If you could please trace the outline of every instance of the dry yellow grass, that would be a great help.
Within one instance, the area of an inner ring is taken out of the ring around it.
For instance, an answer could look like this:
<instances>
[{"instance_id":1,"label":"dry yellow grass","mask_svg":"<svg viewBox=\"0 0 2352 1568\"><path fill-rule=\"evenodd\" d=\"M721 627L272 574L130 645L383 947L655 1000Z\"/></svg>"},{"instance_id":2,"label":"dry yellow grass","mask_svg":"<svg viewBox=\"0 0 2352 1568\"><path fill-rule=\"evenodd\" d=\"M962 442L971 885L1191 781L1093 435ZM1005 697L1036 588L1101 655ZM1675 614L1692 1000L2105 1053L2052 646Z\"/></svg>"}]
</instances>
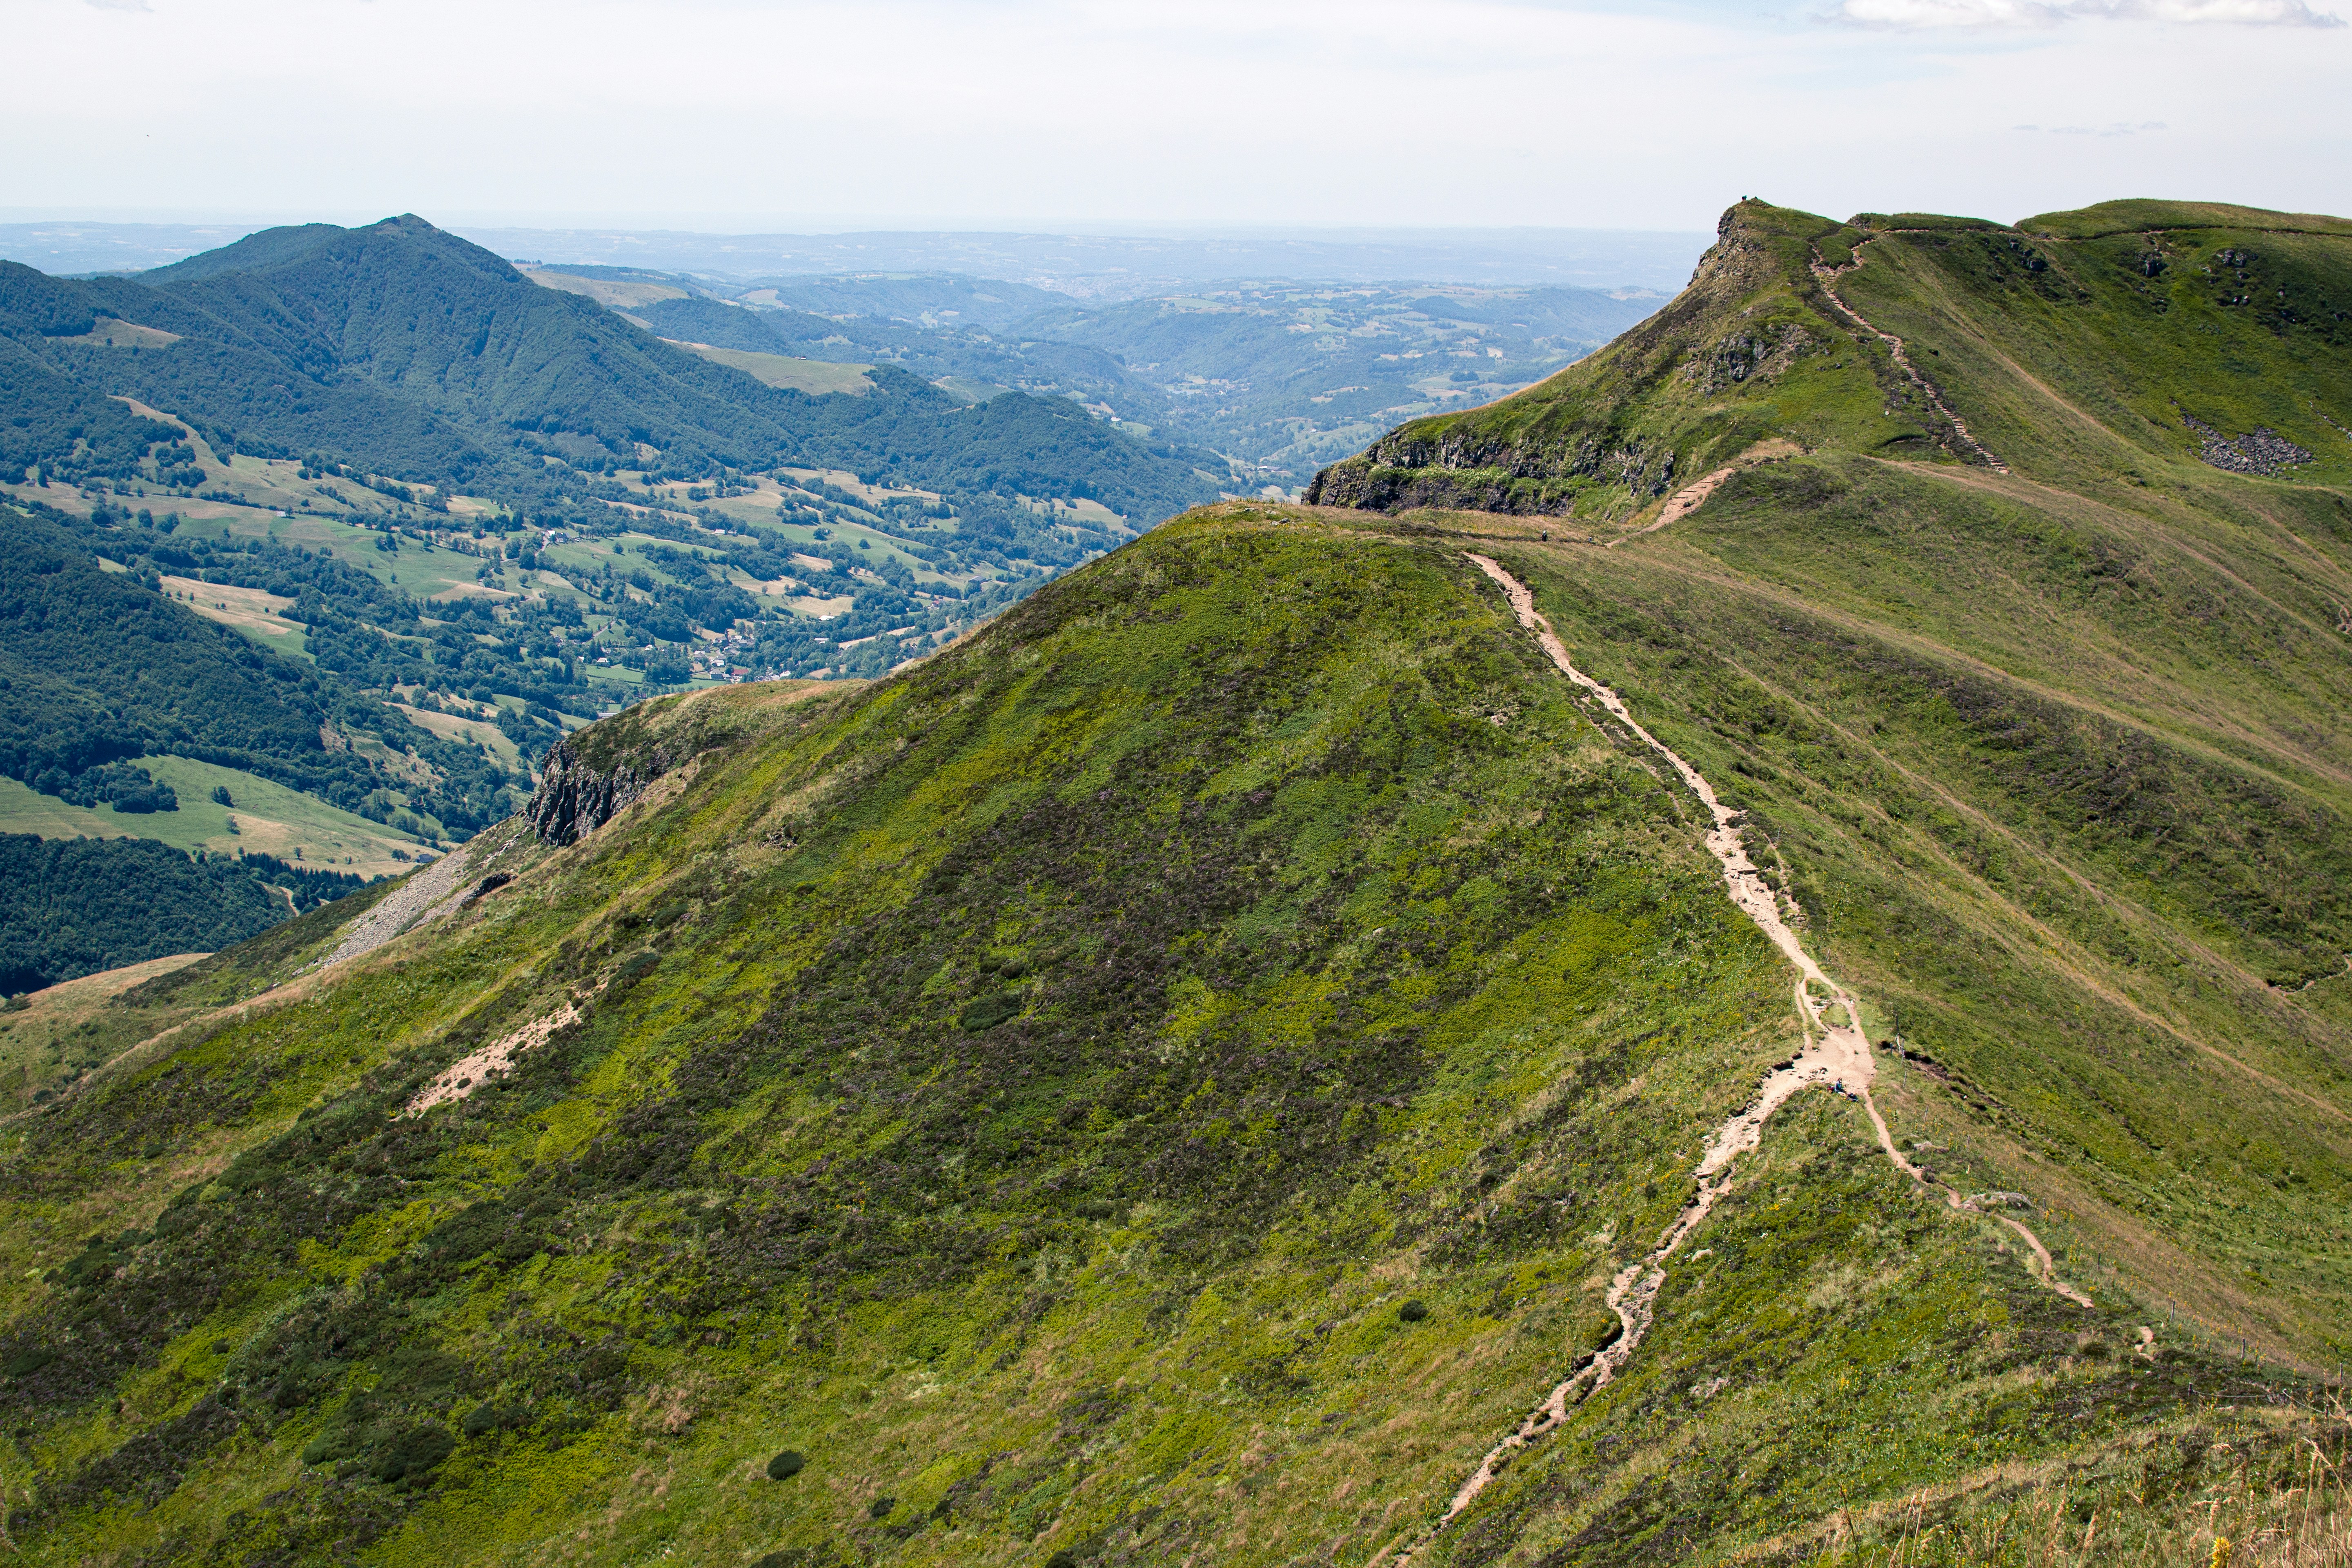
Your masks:
<instances>
[{"instance_id":1,"label":"dry yellow grass","mask_svg":"<svg viewBox=\"0 0 2352 1568\"><path fill-rule=\"evenodd\" d=\"M153 959L69 981L28 994L24 1011L0 1016L0 1104L13 1110L53 1076L58 1042L92 1021L110 1000L131 987L205 958L205 953L188 952Z\"/></svg>"},{"instance_id":2,"label":"dry yellow grass","mask_svg":"<svg viewBox=\"0 0 2352 1568\"><path fill-rule=\"evenodd\" d=\"M180 334L110 317L99 317L90 332L59 341L83 346L142 349L165 347L180 340Z\"/></svg>"},{"instance_id":3,"label":"dry yellow grass","mask_svg":"<svg viewBox=\"0 0 2352 1568\"><path fill-rule=\"evenodd\" d=\"M398 709L413 722L444 739L486 747L508 766L520 766L521 761L517 746L492 723L394 702L390 705Z\"/></svg>"},{"instance_id":4,"label":"dry yellow grass","mask_svg":"<svg viewBox=\"0 0 2352 1568\"><path fill-rule=\"evenodd\" d=\"M875 385L867 374L871 365L842 363L754 352L725 349L696 342L667 340L711 361L741 371L771 386L796 390L814 395L836 393L862 395Z\"/></svg>"},{"instance_id":5,"label":"dry yellow grass","mask_svg":"<svg viewBox=\"0 0 2352 1568\"><path fill-rule=\"evenodd\" d=\"M639 307L668 300L682 300L690 297L685 289L654 282L593 279L550 269L530 269L523 275L542 287L586 297L609 309L633 306Z\"/></svg>"},{"instance_id":6,"label":"dry yellow grass","mask_svg":"<svg viewBox=\"0 0 2352 1568\"><path fill-rule=\"evenodd\" d=\"M263 590L210 584L184 576L169 575L163 578L166 592L203 616L263 639L281 652L300 654L303 644L302 627L279 617L281 612L293 606L294 599L272 595Z\"/></svg>"}]
</instances>

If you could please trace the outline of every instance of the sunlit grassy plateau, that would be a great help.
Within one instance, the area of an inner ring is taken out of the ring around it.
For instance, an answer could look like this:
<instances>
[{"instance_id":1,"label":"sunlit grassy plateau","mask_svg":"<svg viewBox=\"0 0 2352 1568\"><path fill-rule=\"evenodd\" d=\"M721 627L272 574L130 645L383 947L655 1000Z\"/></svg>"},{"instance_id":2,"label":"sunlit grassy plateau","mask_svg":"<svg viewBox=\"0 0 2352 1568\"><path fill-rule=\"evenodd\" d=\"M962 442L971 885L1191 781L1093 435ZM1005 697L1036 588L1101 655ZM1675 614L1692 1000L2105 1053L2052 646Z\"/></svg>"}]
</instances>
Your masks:
<instances>
[{"instance_id":1,"label":"sunlit grassy plateau","mask_svg":"<svg viewBox=\"0 0 2352 1568\"><path fill-rule=\"evenodd\" d=\"M586 767L661 775L610 825L563 848L510 821L467 847L464 877L512 879L371 954L313 968L380 888L102 1005L127 1053L77 1095L0 1130L9 1540L37 1562L1368 1563L1419 1534L1493 1441L1614 1325L1601 1293L1686 1201L1702 1142L1800 1042L1787 965L1724 897L1696 800L1556 673L1465 550L1527 581L1575 659L1747 812L1749 849L1803 913L1805 943L1871 1007L1879 1108L1941 1189L2021 1194L2087 1310L2040 1285L2008 1231L1899 1173L1853 1100L1800 1094L1679 1253L1632 1361L1413 1559L1462 1565L1685 1561L2208 1562L2343 1543L2334 1386L2350 1347L2347 656L2352 240L2334 220L2139 203L2003 227L1906 216L1846 226L1744 203L1690 291L1609 351L1506 403L1405 427L1318 483L1317 508L1232 504L1194 513L1044 589L980 635L877 685L732 687L640 706L572 737ZM450 1063L545 1019L553 1030L461 1100L404 1111ZM2310 457L2267 475L2218 469L2174 405L2228 440L2266 428ZM1667 527L1641 532L1700 473L1767 452Z\"/></svg>"}]
</instances>

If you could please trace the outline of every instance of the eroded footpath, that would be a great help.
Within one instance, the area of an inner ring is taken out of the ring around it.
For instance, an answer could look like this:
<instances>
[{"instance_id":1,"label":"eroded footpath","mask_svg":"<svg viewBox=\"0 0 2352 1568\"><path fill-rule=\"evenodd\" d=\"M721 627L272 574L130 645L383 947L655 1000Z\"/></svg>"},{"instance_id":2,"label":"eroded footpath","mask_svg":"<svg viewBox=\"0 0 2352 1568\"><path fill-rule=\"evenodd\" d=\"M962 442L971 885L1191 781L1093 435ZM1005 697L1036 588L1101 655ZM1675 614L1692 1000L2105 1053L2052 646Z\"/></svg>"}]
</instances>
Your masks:
<instances>
[{"instance_id":1,"label":"eroded footpath","mask_svg":"<svg viewBox=\"0 0 2352 1568\"><path fill-rule=\"evenodd\" d=\"M1915 1183L1928 1186L1923 1173L1898 1150L1870 1093L1875 1065L1864 1033L1859 999L1830 978L1804 949L1784 917L1778 898L1748 855L1741 830L1743 814L1724 805L1698 771L1640 724L1617 692L1576 668L1549 622L1535 609L1531 592L1490 558L1471 552L1467 557L1504 590L1521 626L1533 633L1556 668L1670 766L1706 806L1712 825L1705 844L1721 866L1728 896L1797 969L1794 996L1806 1036L1804 1048L1766 1076L1754 1100L1712 1132L1696 1171L1696 1194L1648 1254L1616 1275L1604 1299L1620 1321L1617 1339L1578 1363L1515 1429L1494 1447L1460 1487L1436 1521L1384 1561L1402 1568L1475 1500L1517 1452L1559 1427L1572 1406L1612 1380L1635 1352L1648 1330L1667 1261L1727 1188L1736 1156L1759 1145L1765 1123L1792 1095L1808 1087L1840 1088L1864 1106L1884 1153ZM2056 1277L2049 1251L2026 1226L2004 1214L1994 1216L2021 1235L2039 1266L2038 1277L2048 1288L2086 1308L2093 1305L2086 1295ZM1978 1213L1956 1193L1938 1188L1948 1207Z\"/></svg>"}]
</instances>

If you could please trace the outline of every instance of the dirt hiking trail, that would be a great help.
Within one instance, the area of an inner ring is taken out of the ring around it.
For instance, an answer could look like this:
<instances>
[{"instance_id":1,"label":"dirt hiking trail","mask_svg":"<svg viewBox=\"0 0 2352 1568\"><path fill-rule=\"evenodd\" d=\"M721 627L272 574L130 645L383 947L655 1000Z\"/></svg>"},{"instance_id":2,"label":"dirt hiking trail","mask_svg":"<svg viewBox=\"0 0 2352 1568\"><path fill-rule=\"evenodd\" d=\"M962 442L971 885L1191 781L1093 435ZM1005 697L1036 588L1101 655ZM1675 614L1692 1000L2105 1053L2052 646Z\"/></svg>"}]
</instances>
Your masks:
<instances>
[{"instance_id":1,"label":"dirt hiking trail","mask_svg":"<svg viewBox=\"0 0 2352 1568\"><path fill-rule=\"evenodd\" d=\"M1630 540L1660 531L1697 510L1721 485L1745 468L1802 453L1802 448L1791 441L1774 439L1752 447L1730 462L1709 472L1669 498L1655 520L1618 538L1608 541L1604 548L1616 548Z\"/></svg>"},{"instance_id":2,"label":"dirt hiking trail","mask_svg":"<svg viewBox=\"0 0 2352 1568\"><path fill-rule=\"evenodd\" d=\"M1994 471L2005 475L2011 470L1970 432L1964 421L1948 405L1937 387L1918 369L1907 354L1904 339L1874 326L1834 289L1836 279L1863 266L1867 240L1853 247L1853 261L1843 268L1829 266L1816 246L1810 268L1826 297L1844 314L1887 345L1895 362L1936 410L1950 424L1963 444Z\"/></svg>"},{"instance_id":3,"label":"dirt hiking trail","mask_svg":"<svg viewBox=\"0 0 2352 1568\"><path fill-rule=\"evenodd\" d=\"M1703 775L1639 723L1615 691L1576 668L1549 622L1535 609L1530 591L1488 557L1472 553L1467 557L1504 590L1521 626L1533 632L1557 668L1673 768L1706 805L1714 825L1704 841L1723 868L1728 896L1799 971L1793 992L1807 1042L1794 1057L1766 1075L1753 1101L1713 1131L1695 1171L1695 1194L1645 1257L1616 1274L1604 1299L1619 1319L1619 1337L1579 1362L1521 1423L1490 1450L1454 1495L1441 1516L1409 1542L1373 1562L1402 1568L1473 1502L1519 1451L1559 1427L1571 1406L1608 1382L1632 1357L1650 1326L1654 1300L1665 1279L1664 1262L1704 1219L1728 1185L1735 1157L1758 1147L1767 1120L1796 1093L1808 1087L1842 1088L1866 1110L1883 1152L1916 1184L1931 1186L1923 1173L1897 1148L1869 1092L1875 1069L1856 996L1827 977L1783 918L1778 899L1745 850L1738 812L1723 805ZM2085 1308L2091 1299L2057 1277L2048 1250L2027 1226L2003 1214L1994 1215L2021 1237L2040 1266L2037 1277L2048 1288ZM1941 1190L1946 1205L1967 1213L1983 1212L1948 1190Z\"/></svg>"}]
</instances>

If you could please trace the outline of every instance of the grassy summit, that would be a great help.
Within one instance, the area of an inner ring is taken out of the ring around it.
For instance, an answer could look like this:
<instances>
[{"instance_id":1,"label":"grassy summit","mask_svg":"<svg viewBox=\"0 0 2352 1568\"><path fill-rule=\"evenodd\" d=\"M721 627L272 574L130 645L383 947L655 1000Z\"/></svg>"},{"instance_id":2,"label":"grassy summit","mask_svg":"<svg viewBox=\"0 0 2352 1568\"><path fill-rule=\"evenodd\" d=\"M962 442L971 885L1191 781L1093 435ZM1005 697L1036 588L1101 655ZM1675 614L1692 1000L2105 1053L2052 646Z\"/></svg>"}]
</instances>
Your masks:
<instances>
[{"instance_id":1,"label":"grassy summit","mask_svg":"<svg viewBox=\"0 0 2352 1568\"><path fill-rule=\"evenodd\" d=\"M1675 489L1769 442L1878 457L2019 467L2072 489L2155 480L2147 466L2192 465L2211 441L2244 447L2259 429L2304 452L2295 477L2338 486L2352 476L2352 226L2341 220L2189 204L2125 203L2032 219L2018 227L1920 215L1866 215L1845 225L1750 200L1730 209L1689 288L1668 307L1597 354L1528 391L1479 409L1411 422L1319 477L1309 500L1367 507L1457 506L1566 518L1604 533L1647 520ZM2247 472L2276 468L2256 442Z\"/></svg>"},{"instance_id":2,"label":"grassy summit","mask_svg":"<svg viewBox=\"0 0 2352 1568\"><path fill-rule=\"evenodd\" d=\"M2243 397L2346 417L2315 326L2221 314L2215 343L2137 300L2223 249L2331 279L2331 237L2160 237L2174 262L2096 272L2063 242L1939 219L1883 234L1746 205L1666 323L1503 405L1398 433L1324 496L1488 502L1490 511L1223 506L1196 512L1044 589L982 634L877 685L734 687L646 706L576 734L569 779L646 784L613 822L561 848L509 822L407 888L372 890L108 1003L107 1037L138 1043L81 1093L0 1128L0 1301L10 1537L32 1562L1368 1563L1420 1537L1497 1438L1619 1325L1602 1296L1683 1210L1704 1142L1801 1042L1790 966L1727 899L1691 793L1558 673L1467 551L1528 583L1574 658L1747 815L1748 848L1888 1051L1874 1096L1927 1186L1885 1160L1863 1105L1813 1090L1790 1100L1670 1264L1632 1355L1413 1558L1415 1564L1810 1558L2052 1561L2184 1561L2298 1504L2297 1440L2338 1454L2344 1433L2309 1411L2352 1336L2346 820L2344 494L2308 415L2260 419L2315 456L2279 479L2223 469L2141 406L2174 395L2228 440L2254 431L2208 360L2277 351ZM2084 297L1961 283L2015 237ZM2026 1216L2093 1307L2045 1289L1997 1211ZM1919 382L1839 316L1824 288L1906 343ZM1693 479L1763 448L1694 508L1643 533ZM440 889L439 916L368 952L354 949ZM2059 376L2061 328L2116 345ZM2083 318L2013 327L1984 300ZM2032 383L2074 413L2029 416Z\"/></svg>"}]
</instances>

